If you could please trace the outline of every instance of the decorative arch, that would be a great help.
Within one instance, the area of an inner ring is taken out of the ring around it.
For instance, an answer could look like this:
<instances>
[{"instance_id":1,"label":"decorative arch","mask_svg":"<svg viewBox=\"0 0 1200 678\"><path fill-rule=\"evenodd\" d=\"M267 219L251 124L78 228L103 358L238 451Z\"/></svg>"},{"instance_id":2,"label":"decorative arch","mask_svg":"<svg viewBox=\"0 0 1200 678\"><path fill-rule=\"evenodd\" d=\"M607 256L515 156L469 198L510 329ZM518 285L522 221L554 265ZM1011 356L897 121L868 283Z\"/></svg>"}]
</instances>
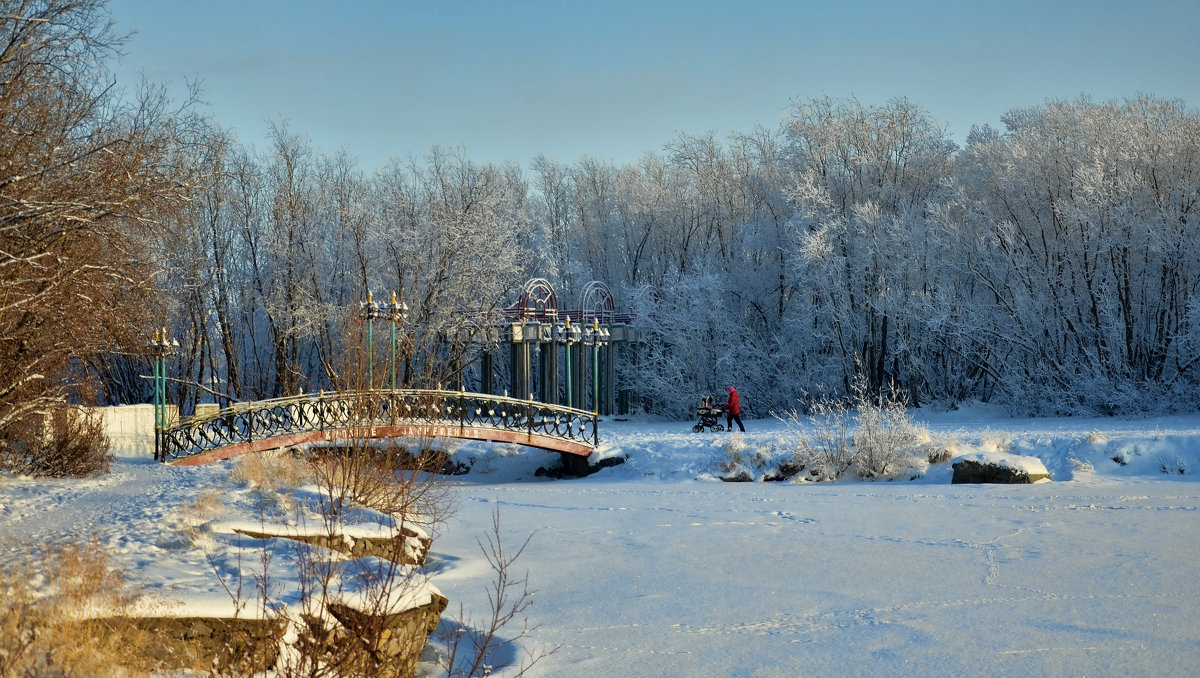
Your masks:
<instances>
[{"instance_id":1,"label":"decorative arch","mask_svg":"<svg viewBox=\"0 0 1200 678\"><path fill-rule=\"evenodd\" d=\"M534 278L525 283L518 303L517 317L522 320L542 320L553 321L558 318L558 301L557 294L552 285L545 278Z\"/></svg>"},{"instance_id":2,"label":"decorative arch","mask_svg":"<svg viewBox=\"0 0 1200 678\"><path fill-rule=\"evenodd\" d=\"M493 393L495 368L493 352L500 348L507 353L508 387L505 391L517 399L587 407L603 415L615 412L618 392L616 362L627 357L641 339L631 314L617 311L613 294L606 283L599 281L589 282L580 292L577 305L563 308L553 285L546 278L531 278L520 287L520 295L513 305L502 309L495 320L481 318L481 323L445 333L442 340L468 342L480 348L478 371L479 389Z\"/></svg>"},{"instance_id":3,"label":"decorative arch","mask_svg":"<svg viewBox=\"0 0 1200 678\"><path fill-rule=\"evenodd\" d=\"M614 299L609 288L605 283L598 281L592 281L585 286L581 296L580 309L584 320L594 318L605 324L612 322L615 311Z\"/></svg>"}]
</instances>

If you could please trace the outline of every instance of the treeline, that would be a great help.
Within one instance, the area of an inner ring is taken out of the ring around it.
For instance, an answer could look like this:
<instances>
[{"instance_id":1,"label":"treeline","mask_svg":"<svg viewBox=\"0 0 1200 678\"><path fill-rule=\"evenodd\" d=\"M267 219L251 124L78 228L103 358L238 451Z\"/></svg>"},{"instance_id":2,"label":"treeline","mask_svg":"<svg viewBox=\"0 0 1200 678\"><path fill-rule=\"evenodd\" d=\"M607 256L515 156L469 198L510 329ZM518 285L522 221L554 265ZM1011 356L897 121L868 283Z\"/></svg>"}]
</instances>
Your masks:
<instances>
[{"instance_id":1,"label":"treeline","mask_svg":"<svg viewBox=\"0 0 1200 678\"><path fill-rule=\"evenodd\" d=\"M380 303L394 292L409 308L400 332L398 377L406 385L452 384L479 349L441 343L444 330L495 319L529 277L549 278L568 308L590 280L607 282L620 309L634 313L648 341L622 350L618 379L635 411L685 416L700 396L736 383L753 415L790 408L814 395L841 395L861 375L875 393L898 389L914 404L987 400L1034 413L1134 412L1200 405L1200 303L1200 241L1195 237L1200 183L1200 118L1182 102L1143 96L1121 101L1062 100L1004 114L1002 130L976 127L960 149L934 116L906 98L871 106L853 99L812 99L794 104L778 127L724 137L680 135L633 165L535 158L530 167L476 164L463 151L435 148L422 160L395 162L370 175L344 154L324 152L280 122L263 148L249 148L184 106L172 109L149 87L134 106L93 84L118 39L104 31L102 2L4 2L6 31L43 34L46 47L88 36L90 72L54 71L63 82L50 91L30 70L45 54L7 50L1 111L7 137L27 144L5 146L0 223L0 366L0 423L19 414L14 393L62 396L45 384L93 384L106 402L145 402L150 396L145 343L162 324L181 345L171 360L172 398L184 406L214 398L256 399L361 384L364 335L359 305L371 291ZM375 367L388 365L388 322L377 324ZM33 11L61 10L66 20L19 20ZM82 109L62 109L63 92L80 98ZM53 31L85 20L92 31Z\"/></svg>"},{"instance_id":2,"label":"treeline","mask_svg":"<svg viewBox=\"0 0 1200 678\"><path fill-rule=\"evenodd\" d=\"M759 129L725 139L680 135L633 166L619 166L589 158L568 164L537 157L530 167L477 165L462 153L435 149L421 162L396 163L368 177L346 156L323 154L284 126L274 127L271 146L258 154L223 139L204 173L217 178L189 207L164 253L173 297L179 301L173 330L186 344L177 369L193 382L222 384L234 397L251 399L339 386L339 357L363 334L354 323L365 294L396 292L410 308L401 363L405 384L451 382L462 362L437 340L441 330L514 302L519 285L532 276L549 278L568 306L587 282L601 279L613 289L619 307L633 312L651 341L622 352L620 378L637 410L679 415L701 395L737 383L757 414L793 406L813 394L841 394L860 373L874 391L899 389L915 404L983 399L1034 412L1125 412L1197 405L1199 243L1195 236L1200 182L1200 118L1180 103L1145 96L1119 102L1057 101L1004 115L1005 131L977 127L960 149L931 114L904 98L873 106L849 100L815 99L794 105L778 129Z\"/></svg>"}]
</instances>

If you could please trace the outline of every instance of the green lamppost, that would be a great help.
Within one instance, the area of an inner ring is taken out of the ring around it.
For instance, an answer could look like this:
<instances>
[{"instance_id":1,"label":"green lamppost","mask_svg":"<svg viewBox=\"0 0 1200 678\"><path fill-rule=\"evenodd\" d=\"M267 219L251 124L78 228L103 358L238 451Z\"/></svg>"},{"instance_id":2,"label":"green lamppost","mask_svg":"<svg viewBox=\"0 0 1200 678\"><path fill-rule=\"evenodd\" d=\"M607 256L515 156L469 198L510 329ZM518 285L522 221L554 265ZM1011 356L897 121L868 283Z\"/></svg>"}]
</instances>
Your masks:
<instances>
[{"instance_id":1,"label":"green lamppost","mask_svg":"<svg viewBox=\"0 0 1200 678\"><path fill-rule=\"evenodd\" d=\"M177 340L168 340L166 327L156 331L154 340L147 344L154 361L154 395L153 399L155 416L154 431L154 457L156 461L165 461L165 452L163 448L163 432L167 423L166 383L167 379L167 358L173 355L177 352L179 345Z\"/></svg>"},{"instance_id":2,"label":"green lamppost","mask_svg":"<svg viewBox=\"0 0 1200 678\"><path fill-rule=\"evenodd\" d=\"M373 301L372 293L368 292L367 302L360 302L360 312L366 324L368 352L368 389L374 389L373 372L374 353L373 346L373 327L375 320L379 318L380 314L380 306Z\"/></svg>"},{"instance_id":3,"label":"green lamppost","mask_svg":"<svg viewBox=\"0 0 1200 678\"><path fill-rule=\"evenodd\" d=\"M556 340L565 346L566 358L566 405L574 408L572 377L572 346L579 341L582 334L578 325L572 326L569 315L565 320L565 324L560 324L555 327Z\"/></svg>"},{"instance_id":4,"label":"green lamppost","mask_svg":"<svg viewBox=\"0 0 1200 678\"><path fill-rule=\"evenodd\" d=\"M391 322L391 356L390 360L391 368L390 373L391 381L390 386L392 391L396 391L397 369L397 325L402 324L406 321L408 308L406 304L402 302L397 303L396 295L393 291L390 302L385 307L389 314Z\"/></svg>"},{"instance_id":5,"label":"green lamppost","mask_svg":"<svg viewBox=\"0 0 1200 678\"><path fill-rule=\"evenodd\" d=\"M598 416L600 409L600 397L599 347L608 343L609 331L606 327L601 327L597 318L593 318L593 326L584 331L584 343L591 346L593 351L593 410Z\"/></svg>"}]
</instances>

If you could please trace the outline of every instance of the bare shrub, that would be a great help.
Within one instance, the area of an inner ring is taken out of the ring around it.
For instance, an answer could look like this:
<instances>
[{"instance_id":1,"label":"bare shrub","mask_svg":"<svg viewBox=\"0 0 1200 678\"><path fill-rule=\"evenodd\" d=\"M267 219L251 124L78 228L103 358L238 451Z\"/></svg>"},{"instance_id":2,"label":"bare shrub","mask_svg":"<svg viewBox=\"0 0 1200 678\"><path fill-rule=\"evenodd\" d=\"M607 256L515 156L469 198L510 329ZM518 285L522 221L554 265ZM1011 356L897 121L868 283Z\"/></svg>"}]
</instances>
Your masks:
<instances>
[{"instance_id":1,"label":"bare shrub","mask_svg":"<svg viewBox=\"0 0 1200 678\"><path fill-rule=\"evenodd\" d=\"M441 663L448 678L473 678L492 675L497 652L511 645L518 638L527 637L536 627L530 627L525 613L533 603L533 592L529 587L528 574L519 577L514 569L514 564L524 552L532 535L514 551L506 550L501 535L500 513L497 509L493 514L491 531L479 545L494 574L488 594L489 616L477 621L460 605L458 617L440 627L439 638L445 643L447 652ZM538 661L556 652L557 647L527 652L513 676L524 676ZM504 632L518 622L521 627L514 637L504 638Z\"/></svg>"},{"instance_id":2,"label":"bare shrub","mask_svg":"<svg viewBox=\"0 0 1200 678\"><path fill-rule=\"evenodd\" d=\"M344 559L325 549L309 545L298 545L293 553L300 578L300 603L294 607L277 605L277 601L263 600L286 619L294 634L273 670L280 678L331 676L358 676L374 678L408 678L414 674L420 651L447 601L428 589L428 577L398 563L378 558ZM416 615L407 625L397 625L396 618L407 613ZM429 602L413 608L410 602L425 595ZM271 590L265 581L258 586L260 591Z\"/></svg>"},{"instance_id":3,"label":"bare shrub","mask_svg":"<svg viewBox=\"0 0 1200 678\"><path fill-rule=\"evenodd\" d=\"M310 462L313 478L327 498L332 511L336 512L351 504L369 508L403 521L441 522L451 507L448 486L431 480L429 473L441 471L446 458L427 441L414 451L393 441L371 441L362 436L342 448L321 448L313 451Z\"/></svg>"},{"instance_id":4,"label":"bare shrub","mask_svg":"<svg viewBox=\"0 0 1200 678\"><path fill-rule=\"evenodd\" d=\"M104 434L102 421L99 414L73 406L58 406L43 417L30 417L28 435L18 435L15 439L0 439L0 464L17 473L36 476L57 477L83 477L109 471L113 460L110 442Z\"/></svg>"},{"instance_id":5,"label":"bare shrub","mask_svg":"<svg viewBox=\"0 0 1200 678\"><path fill-rule=\"evenodd\" d=\"M240 614L273 615L288 627L282 643L249 644L222 666L256 667L271 661L273 674L281 678L331 676L406 678L414 674L419 653L447 601L430 586L428 573L409 565L413 538L429 543L422 530L448 514L449 495L441 481L421 471L437 455L410 454L406 449L357 437L340 449L317 448L309 457L294 461L284 454L273 458L247 454L231 470L231 478L257 490L280 492L290 481L296 484L312 482L319 489L316 497L298 491L297 497L310 499L281 512L279 504L258 503L261 534L243 533L263 541L257 556L242 560L240 545L235 556L222 555L209 540L204 544L211 567ZM363 508L388 517L397 546L368 545L350 534L363 518ZM271 577L282 569L289 572L290 585ZM222 668L222 675L252 675L253 669L240 674L231 668ZM220 573L232 571L238 574L228 582Z\"/></svg>"}]
</instances>

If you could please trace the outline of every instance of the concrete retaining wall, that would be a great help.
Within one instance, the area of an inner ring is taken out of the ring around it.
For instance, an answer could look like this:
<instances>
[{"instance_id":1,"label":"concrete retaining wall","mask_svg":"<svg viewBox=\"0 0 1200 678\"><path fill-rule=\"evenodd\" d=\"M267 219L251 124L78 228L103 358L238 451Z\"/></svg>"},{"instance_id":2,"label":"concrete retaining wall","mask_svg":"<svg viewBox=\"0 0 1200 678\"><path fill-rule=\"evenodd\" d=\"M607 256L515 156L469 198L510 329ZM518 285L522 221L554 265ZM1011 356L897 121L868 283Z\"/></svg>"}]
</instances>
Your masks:
<instances>
[{"instance_id":1,"label":"concrete retaining wall","mask_svg":"<svg viewBox=\"0 0 1200 678\"><path fill-rule=\"evenodd\" d=\"M151 403L134 405L92 408L101 415L105 434L111 442L113 455L119 457L129 457L154 459L154 407ZM210 416L220 410L217 404L198 404L196 408L196 416ZM168 405L167 416L168 423L179 421L178 407Z\"/></svg>"},{"instance_id":2,"label":"concrete retaining wall","mask_svg":"<svg viewBox=\"0 0 1200 678\"><path fill-rule=\"evenodd\" d=\"M101 415L105 434L111 442L113 454L118 457L144 457L152 460L154 452L154 406L150 404L93 408ZM177 417L176 408L171 407L167 417Z\"/></svg>"}]
</instances>

